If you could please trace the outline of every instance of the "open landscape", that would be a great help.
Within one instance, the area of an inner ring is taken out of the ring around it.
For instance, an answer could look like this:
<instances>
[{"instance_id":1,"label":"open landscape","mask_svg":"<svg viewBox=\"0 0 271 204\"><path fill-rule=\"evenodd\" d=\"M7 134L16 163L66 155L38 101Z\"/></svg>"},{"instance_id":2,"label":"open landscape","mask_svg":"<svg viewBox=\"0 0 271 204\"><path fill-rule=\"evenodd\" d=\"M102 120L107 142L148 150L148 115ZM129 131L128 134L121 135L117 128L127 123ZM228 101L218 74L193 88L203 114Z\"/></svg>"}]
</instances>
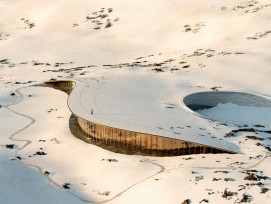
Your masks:
<instances>
[{"instance_id":1,"label":"open landscape","mask_svg":"<svg viewBox=\"0 0 271 204\"><path fill-rule=\"evenodd\" d=\"M271 199L271 14L271 0L205 0L167 0L92 0L68 1L0 0L0 37L0 203L71 203L150 204L242 203L269 204ZM71 132L70 120L76 113L97 123L113 127L208 145L229 151L235 154L195 154L175 156L160 156L114 151L79 139ZM43 82L68 79L77 83L71 95L48 86ZM205 102L206 95L199 97L195 93L209 94L213 97L212 93L228 93Z\"/></svg>"}]
</instances>

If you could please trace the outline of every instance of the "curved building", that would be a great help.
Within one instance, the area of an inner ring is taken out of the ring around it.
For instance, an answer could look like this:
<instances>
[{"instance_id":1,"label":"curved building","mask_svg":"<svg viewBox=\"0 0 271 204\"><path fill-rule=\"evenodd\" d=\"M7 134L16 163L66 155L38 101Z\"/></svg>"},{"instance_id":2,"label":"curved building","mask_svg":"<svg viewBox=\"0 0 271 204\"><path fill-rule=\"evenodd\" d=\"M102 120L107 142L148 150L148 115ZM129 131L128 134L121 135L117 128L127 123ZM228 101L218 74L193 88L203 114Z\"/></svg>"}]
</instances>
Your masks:
<instances>
[{"instance_id":1,"label":"curved building","mask_svg":"<svg viewBox=\"0 0 271 204\"><path fill-rule=\"evenodd\" d=\"M64 80L53 80L45 82L48 86L64 91L69 94L68 105L83 133L82 136L84 140L92 141L113 147L124 152L135 153L150 155L168 156L213 153L238 153L240 148L236 145L210 135L205 137L193 133L193 129L186 124L185 129L192 129L187 134L183 128L184 122L193 125L194 123L199 126L203 124L197 122L197 120L203 121L205 120L185 109L185 106L180 107L175 104L159 101L162 98L170 99L156 91L158 90L167 94L167 90L163 90L163 83L145 76L140 76L141 84L133 77L121 75L117 77L104 77L74 81Z\"/></svg>"}]
</instances>

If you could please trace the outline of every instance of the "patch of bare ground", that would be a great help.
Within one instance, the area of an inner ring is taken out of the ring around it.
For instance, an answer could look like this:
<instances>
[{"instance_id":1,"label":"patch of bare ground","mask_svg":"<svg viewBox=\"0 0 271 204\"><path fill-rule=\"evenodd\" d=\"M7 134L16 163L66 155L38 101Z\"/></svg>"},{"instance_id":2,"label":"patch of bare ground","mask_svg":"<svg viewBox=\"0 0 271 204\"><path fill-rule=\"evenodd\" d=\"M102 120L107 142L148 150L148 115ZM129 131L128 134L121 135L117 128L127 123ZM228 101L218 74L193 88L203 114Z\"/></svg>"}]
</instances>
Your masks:
<instances>
[{"instance_id":1,"label":"patch of bare ground","mask_svg":"<svg viewBox=\"0 0 271 204\"><path fill-rule=\"evenodd\" d=\"M93 29L95 30L99 30L106 29L110 28L119 21L119 17L113 17L112 15L114 10L112 9L114 8L102 8L97 11L95 11L85 17L85 19L84 23L89 22L93 25ZM80 23L75 23L74 22L73 27L77 27L80 26Z\"/></svg>"},{"instance_id":2,"label":"patch of bare ground","mask_svg":"<svg viewBox=\"0 0 271 204\"><path fill-rule=\"evenodd\" d=\"M0 41L4 40L2 41L7 40L8 40L8 39L10 36L10 34L2 33L0 31Z\"/></svg>"},{"instance_id":3,"label":"patch of bare ground","mask_svg":"<svg viewBox=\"0 0 271 204\"><path fill-rule=\"evenodd\" d=\"M31 20L24 18L19 19L24 23L25 27L21 28L22 29L31 29L35 27L35 23L30 21Z\"/></svg>"},{"instance_id":4,"label":"patch of bare ground","mask_svg":"<svg viewBox=\"0 0 271 204\"><path fill-rule=\"evenodd\" d=\"M184 26L184 28L183 32L188 32L197 33L199 32L201 28L205 26L205 23L203 22L199 22L201 23L198 23L194 25L190 25L188 24Z\"/></svg>"},{"instance_id":5,"label":"patch of bare ground","mask_svg":"<svg viewBox=\"0 0 271 204\"><path fill-rule=\"evenodd\" d=\"M271 32L269 29L268 31L260 32L255 33L253 36L247 37L248 40L258 40L258 39L266 37L271 36Z\"/></svg>"},{"instance_id":6,"label":"patch of bare ground","mask_svg":"<svg viewBox=\"0 0 271 204\"><path fill-rule=\"evenodd\" d=\"M271 4L265 4L255 0L253 0L249 1L243 2L232 8L233 11L239 12L244 14L253 13L259 12L261 10L271 6Z\"/></svg>"}]
</instances>

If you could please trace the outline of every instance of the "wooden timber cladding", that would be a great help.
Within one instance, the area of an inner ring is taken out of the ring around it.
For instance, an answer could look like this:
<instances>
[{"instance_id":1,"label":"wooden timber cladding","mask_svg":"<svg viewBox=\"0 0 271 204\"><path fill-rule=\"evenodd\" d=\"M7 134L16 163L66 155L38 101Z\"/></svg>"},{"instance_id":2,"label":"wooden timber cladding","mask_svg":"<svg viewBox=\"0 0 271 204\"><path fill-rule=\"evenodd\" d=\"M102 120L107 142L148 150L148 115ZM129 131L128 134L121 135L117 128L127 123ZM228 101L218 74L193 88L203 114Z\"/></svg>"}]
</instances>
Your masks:
<instances>
[{"instance_id":1,"label":"wooden timber cladding","mask_svg":"<svg viewBox=\"0 0 271 204\"><path fill-rule=\"evenodd\" d=\"M48 81L44 82L46 85L52 88L57 89L66 93L69 95L74 88L76 83L74 81L66 80L50 80L52 81Z\"/></svg>"},{"instance_id":2,"label":"wooden timber cladding","mask_svg":"<svg viewBox=\"0 0 271 204\"><path fill-rule=\"evenodd\" d=\"M81 129L84 133L80 136L84 138L84 139L93 141L98 143L102 143L109 146L113 146L118 149L126 150L130 152L137 153L143 153L147 155L170 156L184 155L199 154L206 154L211 153L215 154L220 153L233 153L235 152L214 147L196 143L183 140L149 134L143 133L127 130L111 127L86 120L74 114ZM67 80L53 80L45 82L48 86L59 90L63 91L69 95L72 91L75 86L75 82Z\"/></svg>"}]
</instances>

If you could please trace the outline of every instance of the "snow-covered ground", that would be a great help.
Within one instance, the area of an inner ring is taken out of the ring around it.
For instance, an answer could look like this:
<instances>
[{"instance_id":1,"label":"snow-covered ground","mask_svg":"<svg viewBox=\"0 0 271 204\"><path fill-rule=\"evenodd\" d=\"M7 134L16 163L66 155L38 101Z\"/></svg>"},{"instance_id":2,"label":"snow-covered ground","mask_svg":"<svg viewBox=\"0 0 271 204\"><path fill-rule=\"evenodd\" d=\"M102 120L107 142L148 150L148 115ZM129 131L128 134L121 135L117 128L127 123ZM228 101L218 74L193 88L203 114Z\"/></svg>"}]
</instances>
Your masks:
<instances>
[{"instance_id":1,"label":"snow-covered ground","mask_svg":"<svg viewBox=\"0 0 271 204\"><path fill-rule=\"evenodd\" d=\"M205 109L198 111L197 112L212 119L223 122L228 122L240 124L252 124L256 125L259 124L267 126L271 126L271 109L269 108L261 107L241 106L234 104L228 103L226 104L219 104L215 107L210 109Z\"/></svg>"},{"instance_id":2,"label":"snow-covered ground","mask_svg":"<svg viewBox=\"0 0 271 204\"><path fill-rule=\"evenodd\" d=\"M255 116L253 108L243 109L232 105L223 107L230 122L210 121L199 117L197 121L184 117L182 123L171 128L178 134L190 134L194 136L222 139L239 146L241 153L234 155L194 155L174 157L147 157L113 153L77 139L70 133L68 121L71 113L67 105L67 95L60 91L45 87L33 86L52 78L82 80L88 78L107 86L108 79L117 80L124 74L135 77L131 80L123 81L123 92L117 96L118 101L130 89L143 89L140 77L151 80L155 78L155 85L151 91L165 93L164 100L157 102L161 107L160 111L174 111L174 107L182 105L182 98L191 93L214 90L241 91L270 96L271 58L271 0L248 1L224 0L220 1L148 0L123 1L119 0L43 1L26 0L16 1L2 0L0 4L1 11L0 26L0 174L0 203L7 203L177 203L181 203L188 198L194 203L238 203L248 201L261 204L270 203L271 190L270 153L271 127L265 116L269 116L267 111ZM237 111L250 112L258 121L246 118L243 125L231 122L240 116ZM219 114L221 105L210 111L208 116L221 118ZM163 92L164 86L172 88L172 92ZM117 111L125 111L118 107ZM102 105L103 101L97 101Z\"/></svg>"}]
</instances>

